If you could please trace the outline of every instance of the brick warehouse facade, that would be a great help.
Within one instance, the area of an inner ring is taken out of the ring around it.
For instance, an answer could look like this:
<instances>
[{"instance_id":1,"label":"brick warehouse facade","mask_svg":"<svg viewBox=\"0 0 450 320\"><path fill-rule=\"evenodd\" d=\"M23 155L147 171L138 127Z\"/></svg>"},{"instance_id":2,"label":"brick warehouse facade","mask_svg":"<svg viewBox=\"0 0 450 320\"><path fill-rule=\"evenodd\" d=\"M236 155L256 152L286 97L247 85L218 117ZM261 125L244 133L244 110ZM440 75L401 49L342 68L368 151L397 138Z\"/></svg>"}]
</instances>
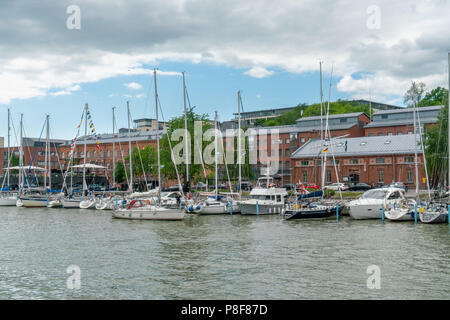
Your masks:
<instances>
[{"instance_id":1,"label":"brick warehouse facade","mask_svg":"<svg viewBox=\"0 0 450 320\"><path fill-rule=\"evenodd\" d=\"M399 136L382 136L336 139L332 140L336 164L340 182L353 183L363 182L376 186L380 186L397 181L405 182L410 188L415 185L414 138L419 139L419 135L401 135ZM320 183L322 178L321 167L321 158L324 153L319 151L324 149L319 140L313 140L295 152L292 157L291 163L294 168L293 177L295 183ZM330 146L327 153L327 167L325 173L325 184L337 182ZM423 161L423 157L418 150L418 167L420 188L426 187Z\"/></svg>"},{"instance_id":2,"label":"brick warehouse facade","mask_svg":"<svg viewBox=\"0 0 450 320\"><path fill-rule=\"evenodd\" d=\"M272 157L271 150L272 144L278 143L277 152L278 152L279 170L275 176L276 180L280 185L302 181L304 174L308 182L320 182L320 170L318 165L318 159L308 159L308 166L303 166L299 160L291 157L300 148L314 140L320 139L320 117L304 117L297 120L295 125L251 128L258 133L267 132L267 140L260 136L256 137L256 146L257 164L253 166L257 178L260 174L261 170L264 165L264 157ZM364 137L407 135L412 133L412 109L397 109L376 112L371 122L366 113L356 113L333 115L329 115L329 126L331 137L341 137L345 135L345 139ZM378 185L382 180L387 183L394 180L411 181L411 168L414 168L414 163L411 164L411 150L408 156L397 156L386 153L384 163L376 157L359 155L356 159L342 155L338 165L340 180L344 177L351 178L351 182L357 181L371 183ZM128 130L123 130L116 134L102 134L97 136L100 142L98 150L94 139L89 135L86 140L87 148L86 162L101 165L111 170L113 166L112 160L113 140L115 144L115 162L122 161L121 149L125 159L128 155ZM70 141L57 140L57 147L52 147L52 170L59 170L58 159L63 167L67 162L68 153L70 149ZM140 132L133 129L131 133L132 147L142 148L148 145L156 146L156 133L152 131ZM437 116L441 106L420 108L420 116L422 127L427 127L437 122ZM75 151L75 162L83 163L84 137L79 137ZM24 146L25 165L29 165L34 149L35 140L32 144ZM0 164L1 170L6 162L6 146L0 150L4 155L4 160ZM270 134L271 130L278 130L279 134L277 142ZM38 156L34 164L43 165L43 158ZM334 170L327 174L336 182ZM226 130L223 138L226 145ZM18 153L17 146L12 151ZM38 150L38 155L44 153ZM105 174L99 171L99 175Z\"/></svg>"}]
</instances>

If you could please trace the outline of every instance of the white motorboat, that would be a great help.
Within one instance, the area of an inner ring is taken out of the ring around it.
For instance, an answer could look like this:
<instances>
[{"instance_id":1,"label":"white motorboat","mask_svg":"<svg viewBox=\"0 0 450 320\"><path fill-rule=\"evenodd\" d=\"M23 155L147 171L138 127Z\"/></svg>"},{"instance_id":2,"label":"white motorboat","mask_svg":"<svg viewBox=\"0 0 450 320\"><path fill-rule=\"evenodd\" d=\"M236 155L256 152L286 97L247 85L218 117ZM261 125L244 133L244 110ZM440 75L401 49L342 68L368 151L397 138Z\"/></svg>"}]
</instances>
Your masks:
<instances>
[{"instance_id":1,"label":"white motorboat","mask_svg":"<svg viewBox=\"0 0 450 320\"><path fill-rule=\"evenodd\" d=\"M266 180L268 181L273 178L260 178L257 185L250 193L250 199L240 201L239 204L241 214L246 215L256 215L277 214L281 214L285 203L285 199L288 195L285 188L281 188L271 187L268 182L269 187L262 187L261 181Z\"/></svg>"},{"instance_id":2,"label":"white motorboat","mask_svg":"<svg viewBox=\"0 0 450 320\"><path fill-rule=\"evenodd\" d=\"M416 201L412 199L403 199L395 202L387 207L385 211L385 217L392 221L414 221L415 209Z\"/></svg>"},{"instance_id":3,"label":"white motorboat","mask_svg":"<svg viewBox=\"0 0 450 320\"><path fill-rule=\"evenodd\" d=\"M351 201L346 205L349 211L349 215L354 219L382 219L382 214L383 206L385 208L391 205L404 199L404 189L395 188L389 187L391 188L382 188L372 189L367 191L362 195L358 199Z\"/></svg>"},{"instance_id":4,"label":"white motorboat","mask_svg":"<svg viewBox=\"0 0 450 320\"><path fill-rule=\"evenodd\" d=\"M133 200L126 208L113 210L113 218L123 219L142 220L181 220L184 218L185 214L184 210L180 209L168 208L159 206L151 205L146 201L142 200Z\"/></svg>"}]
</instances>

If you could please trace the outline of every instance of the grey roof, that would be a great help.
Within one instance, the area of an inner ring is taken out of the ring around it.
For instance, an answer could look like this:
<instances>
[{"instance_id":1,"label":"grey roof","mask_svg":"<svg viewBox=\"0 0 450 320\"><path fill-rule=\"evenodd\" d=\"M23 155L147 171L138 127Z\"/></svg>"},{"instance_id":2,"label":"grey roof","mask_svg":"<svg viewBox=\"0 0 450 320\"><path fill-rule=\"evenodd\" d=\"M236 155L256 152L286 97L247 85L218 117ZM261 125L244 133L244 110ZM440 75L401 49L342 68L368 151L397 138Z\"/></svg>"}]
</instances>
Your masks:
<instances>
[{"instance_id":1,"label":"grey roof","mask_svg":"<svg viewBox=\"0 0 450 320\"><path fill-rule=\"evenodd\" d=\"M328 144L328 153L330 157L332 153L337 157L381 155L402 154L413 154L415 149L415 139L419 142L419 135L406 134L408 135L386 136L363 137L334 139L333 138L331 146L329 141ZM321 141L317 139L309 141L294 152L291 156L292 159L312 158L318 156L319 154L324 148ZM347 152L345 152L345 143L347 140ZM418 145L418 151L420 148Z\"/></svg>"},{"instance_id":2,"label":"grey roof","mask_svg":"<svg viewBox=\"0 0 450 320\"><path fill-rule=\"evenodd\" d=\"M98 134L96 139L94 135L82 136L77 139L77 145L84 144L85 139L87 145L91 144L95 144L98 139L100 144L107 143L119 142L124 143L128 142L130 137L132 142L139 141L143 141L156 140L156 136L157 132L155 131L137 131L135 132L131 132L129 137L128 133L126 133L106 134ZM159 130L160 136L161 136L167 132L166 130ZM69 145L73 142L70 140L64 145Z\"/></svg>"},{"instance_id":3,"label":"grey roof","mask_svg":"<svg viewBox=\"0 0 450 320\"><path fill-rule=\"evenodd\" d=\"M328 119L340 118L357 117L361 115L362 114L366 114L363 112L359 112L355 113L350 113L338 114L330 115L329 114ZM320 120L321 118L321 116L312 116L310 117L305 117L297 119L297 121L303 121L316 120ZM324 122L327 116L323 116ZM367 113L366 116L368 117Z\"/></svg>"},{"instance_id":4,"label":"grey roof","mask_svg":"<svg viewBox=\"0 0 450 320\"><path fill-rule=\"evenodd\" d=\"M320 131L320 127L312 126L305 127L301 127L296 125L287 125L283 126L279 126L257 127L250 128L248 129L255 130L257 134L266 129L268 135L273 130L278 130L278 134L287 133L298 133L307 132ZM353 127L359 125L356 123L343 123L345 124L329 125L329 131L340 130L347 130ZM226 130L222 130L223 137L226 137Z\"/></svg>"},{"instance_id":5,"label":"grey roof","mask_svg":"<svg viewBox=\"0 0 450 320\"><path fill-rule=\"evenodd\" d=\"M287 111L296 108L296 106L292 106L294 107L283 107L277 108L263 109L259 109L251 111L241 112L241 117L243 117L246 115L247 115L259 112L274 112ZM232 114L238 116L238 113L234 113Z\"/></svg>"},{"instance_id":6,"label":"grey roof","mask_svg":"<svg viewBox=\"0 0 450 320\"><path fill-rule=\"evenodd\" d=\"M403 109L388 110L384 110L375 112L374 115L387 114L400 113L409 112L413 112L414 109L412 108L401 108ZM444 106L427 106L425 107L420 107L416 109L419 111L428 111L439 110Z\"/></svg>"},{"instance_id":7,"label":"grey roof","mask_svg":"<svg viewBox=\"0 0 450 320\"><path fill-rule=\"evenodd\" d=\"M387 127L396 126L409 125L413 125L414 122L413 119L399 119L397 120L392 120L374 121L367 124L364 128ZM438 118L423 118L425 119L420 119L420 121L421 125L426 124L438 123L437 122Z\"/></svg>"}]
</instances>

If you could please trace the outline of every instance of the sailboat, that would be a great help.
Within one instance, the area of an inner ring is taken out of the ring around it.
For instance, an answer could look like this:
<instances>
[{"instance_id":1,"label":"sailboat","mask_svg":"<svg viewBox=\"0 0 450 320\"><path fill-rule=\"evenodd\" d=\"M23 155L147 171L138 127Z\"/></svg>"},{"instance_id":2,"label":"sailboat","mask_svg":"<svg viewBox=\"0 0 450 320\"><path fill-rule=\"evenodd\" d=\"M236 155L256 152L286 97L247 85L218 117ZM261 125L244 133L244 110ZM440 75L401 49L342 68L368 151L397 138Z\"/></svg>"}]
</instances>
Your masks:
<instances>
[{"instance_id":1,"label":"sailboat","mask_svg":"<svg viewBox=\"0 0 450 320\"><path fill-rule=\"evenodd\" d=\"M449 214L450 208L448 203L440 202L434 202L430 201L424 205L419 205L419 218L422 223L445 223L449 221ZM450 186L450 148L448 148L448 182L447 186ZM448 66L449 90L450 88L450 51L448 54ZM448 114L449 117L448 122L448 137L447 144L450 144L450 112ZM447 100L448 106L449 112L450 110L450 93ZM447 194L448 197L448 191Z\"/></svg>"},{"instance_id":2,"label":"sailboat","mask_svg":"<svg viewBox=\"0 0 450 320\"><path fill-rule=\"evenodd\" d=\"M339 178L334 157L333 146L333 140L332 140L328 125L328 118L330 106L332 78L333 70L332 67L329 88L328 109L326 115L325 126L325 130L323 131L322 119L323 115L323 103L322 80L322 60L320 63L320 84L321 118L321 148L322 162L321 160L322 172L321 176L322 178L322 192L313 193L322 197L320 201L312 201L313 198L304 194L296 195L296 199L294 203L290 203L283 211L283 220L312 219L326 219L335 217L338 209L336 205L334 204L325 203L323 196L323 192L325 184L325 178L327 155L329 148L333 156L333 164L335 168L336 177L339 184Z\"/></svg>"},{"instance_id":3,"label":"sailboat","mask_svg":"<svg viewBox=\"0 0 450 320\"><path fill-rule=\"evenodd\" d=\"M45 155L44 182L44 189L29 189L27 193L21 194L19 197L20 202L20 206L27 207L48 207L50 201L55 199L53 196L49 194L48 190L51 190L51 167L49 135L49 125L50 117L48 114L46 117L46 132ZM28 176L31 170L34 169L34 171L41 169L39 168L33 168L31 163L28 169L26 180L28 180ZM38 147L35 147L35 154L36 152ZM21 126L22 129L22 123Z\"/></svg>"},{"instance_id":4,"label":"sailboat","mask_svg":"<svg viewBox=\"0 0 450 320\"><path fill-rule=\"evenodd\" d=\"M149 200L139 199L132 200L125 208L116 208L112 214L113 218L137 220L182 220L186 214L182 208L166 208L161 205L161 195L160 188L158 188L158 204L152 205ZM157 147L158 169L158 186L161 187L161 166L160 162L159 129L158 127L157 136ZM155 99L156 119L156 123L159 123L159 115L158 106L159 100L157 91L156 70L154 70ZM179 179L177 168L177 178ZM174 162L175 167L176 169L176 164Z\"/></svg>"},{"instance_id":5,"label":"sailboat","mask_svg":"<svg viewBox=\"0 0 450 320\"><path fill-rule=\"evenodd\" d=\"M17 199L17 195L10 192L10 175L11 171L9 168L11 164L10 140L10 110L8 107L8 118L7 122L8 128L8 133L7 162L7 166L2 185L0 189L0 206L16 206ZM6 182L6 187L5 185Z\"/></svg>"}]
</instances>

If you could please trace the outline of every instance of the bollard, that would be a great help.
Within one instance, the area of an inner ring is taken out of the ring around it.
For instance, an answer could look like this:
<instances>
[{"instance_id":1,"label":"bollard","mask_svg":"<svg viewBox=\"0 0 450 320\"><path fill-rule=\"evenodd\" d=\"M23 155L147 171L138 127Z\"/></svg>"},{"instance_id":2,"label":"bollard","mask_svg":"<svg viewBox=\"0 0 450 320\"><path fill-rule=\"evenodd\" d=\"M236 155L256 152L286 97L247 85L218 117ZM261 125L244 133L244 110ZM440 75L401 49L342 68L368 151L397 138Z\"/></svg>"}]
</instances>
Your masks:
<instances>
[{"instance_id":1,"label":"bollard","mask_svg":"<svg viewBox=\"0 0 450 320\"><path fill-rule=\"evenodd\" d=\"M382 208L382 222L384 223L385 214L384 209L384 204L380 205L382 206L381 210Z\"/></svg>"},{"instance_id":2,"label":"bollard","mask_svg":"<svg viewBox=\"0 0 450 320\"><path fill-rule=\"evenodd\" d=\"M259 215L259 205L257 200L256 203L256 214Z\"/></svg>"},{"instance_id":3,"label":"bollard","mask_svg":"<svg viewBox=\"0 0 450 320\"><path fill-rule=\"evenodd\" d=\"M416 225L417 223L417 202L415 205L414 215L414 219Z\"/></svg>"},{"instance_id":4,"label":"bollard","mask_svg":"<svg viewBox=\"0 0 450 320\"><path fill-rule=\"evenodd\" d=\"M233 207L233 201L231 198L230 203L230 215L232 215Z\"/></svg>"},{"instance_id":5,"label":"bollard","mask_svg":"<svg viewBox=\"0 0 450 320\"><path fill-rule=\"evenodd\" d=\"M339 205L340 204L336 203L336 213L337 223L339 220Z\"/></svg>"}]
</instances>

